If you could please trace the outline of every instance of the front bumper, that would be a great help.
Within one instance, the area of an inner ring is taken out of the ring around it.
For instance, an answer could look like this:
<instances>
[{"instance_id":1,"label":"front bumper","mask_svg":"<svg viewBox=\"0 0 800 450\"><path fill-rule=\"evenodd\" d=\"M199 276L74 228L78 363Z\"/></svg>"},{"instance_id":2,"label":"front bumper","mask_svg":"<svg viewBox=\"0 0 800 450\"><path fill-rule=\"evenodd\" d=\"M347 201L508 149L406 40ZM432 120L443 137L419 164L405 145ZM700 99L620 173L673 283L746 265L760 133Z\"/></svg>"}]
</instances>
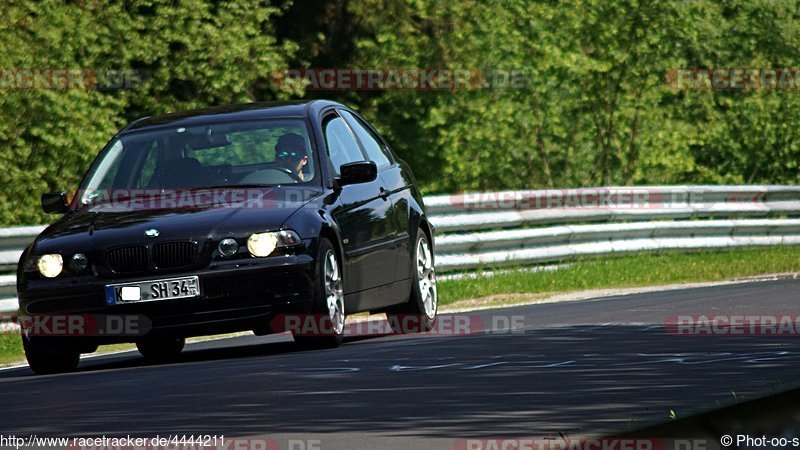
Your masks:
<instances>
[{"instance_id":1,"label":"front bumper","mask_svg":"<svg viewBox=\"0 0 800 450\"><path fill-rule=\"evenodd\" d=\"M268 323L271 315L288 312L302 313L310 311L317 274L314 258L305 253L221 264L203 270L164 274L155 274L127 279L103 279L96 277L60 277L53 279L29 279L20 285L18 293L21 313L33 315L65 314L142 315L149 319L152 333L178 335L183 337L262 328ZM105 285L109 284L181 277L191 275L199 276L201 297L106 305ZM117 342L130 340L107 336L97 339L102 342Z\"/></svg>"}]
</instances>

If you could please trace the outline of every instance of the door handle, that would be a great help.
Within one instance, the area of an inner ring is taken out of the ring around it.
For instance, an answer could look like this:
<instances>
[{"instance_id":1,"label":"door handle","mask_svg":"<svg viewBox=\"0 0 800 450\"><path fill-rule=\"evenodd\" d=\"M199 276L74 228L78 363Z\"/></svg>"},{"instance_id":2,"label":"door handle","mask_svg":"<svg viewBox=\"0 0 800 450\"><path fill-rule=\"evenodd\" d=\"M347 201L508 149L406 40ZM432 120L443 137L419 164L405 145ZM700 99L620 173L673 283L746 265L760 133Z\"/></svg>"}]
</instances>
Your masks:
<instances>
[{"instance_id":1,"label":"door handle","mask_svg":"<svg viewBox=\"0 0 800 450\"><path fill-rule=\"evenodd\" d=\"M383 200L387 200L391 192L382 187L380 187L380 190L379 197L383 199Z\"/></svg>"}]
</instances>

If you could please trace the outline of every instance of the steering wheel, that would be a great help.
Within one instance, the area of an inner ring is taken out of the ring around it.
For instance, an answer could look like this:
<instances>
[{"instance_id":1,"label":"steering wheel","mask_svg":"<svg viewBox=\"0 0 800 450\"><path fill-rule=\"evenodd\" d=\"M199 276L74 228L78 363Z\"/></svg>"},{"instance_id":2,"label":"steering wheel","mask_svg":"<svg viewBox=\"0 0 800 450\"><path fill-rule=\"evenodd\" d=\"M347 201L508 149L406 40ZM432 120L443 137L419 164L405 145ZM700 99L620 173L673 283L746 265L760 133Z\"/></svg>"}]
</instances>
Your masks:
<instances>
[{"instance_id":1,"label":"steering wheel","mask_svg":"<svg viewBox=\"0 0 800 450\"><path fill-rule=\"evenodd\" d=\"M304 181L296 174L288 168L278 167L268 167L270 168L265 168L252 173L239 180L239 183L254 183L277 184L282 184L288 182L285 177L288 177L291 182L299 183ZM276 175L270 176L268 171L279 172L280 176Z\"/></svg>"},{"instance_id":2,"label":"steering wheel","mask_svg":"<svg viewBox=\"0 0 800 450\"><path fill-rule=\"evenodd\" d=\"M304 180L291 170L287 168L281 168L270 168L266 170L274 170L283 172L290 176L295 182L302 183Z\"/></svg>"}]
</instances>

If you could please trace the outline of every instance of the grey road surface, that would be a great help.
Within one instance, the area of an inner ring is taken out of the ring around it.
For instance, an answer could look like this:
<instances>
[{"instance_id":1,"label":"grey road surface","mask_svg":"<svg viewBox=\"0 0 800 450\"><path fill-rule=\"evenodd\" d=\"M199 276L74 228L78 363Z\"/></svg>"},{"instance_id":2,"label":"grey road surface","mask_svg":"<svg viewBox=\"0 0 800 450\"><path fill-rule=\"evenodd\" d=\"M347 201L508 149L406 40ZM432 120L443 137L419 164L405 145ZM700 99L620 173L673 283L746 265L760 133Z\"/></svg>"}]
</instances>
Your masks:
<instances>
[{"instance_id":1,"label":"grey road surface","mask_svg":"<svg viewBox=\"0 0 800 450\"><path fill-rule=\"evenodd\" d=\"M4 404L0 420L0 434L52 436L89 436L216 435L264 438L281 448L452 448L468 437L508 437L587 436L624 431L669 420L670 410L679 417L779 390L800 378L800 336L678 336L665 330L665 319L675 314L797 314L800 281L774 281L498 309L466 314L473 325L517 321L520 327L510 332L479 332L467 335L389 336L353 339L336 350L299 351L287 336L242 337L190 345L177 363L150 366L134 352L83 360L78 373L36 377L25 367L0 371L0 390Z\"/></svg>"}]
</instances>

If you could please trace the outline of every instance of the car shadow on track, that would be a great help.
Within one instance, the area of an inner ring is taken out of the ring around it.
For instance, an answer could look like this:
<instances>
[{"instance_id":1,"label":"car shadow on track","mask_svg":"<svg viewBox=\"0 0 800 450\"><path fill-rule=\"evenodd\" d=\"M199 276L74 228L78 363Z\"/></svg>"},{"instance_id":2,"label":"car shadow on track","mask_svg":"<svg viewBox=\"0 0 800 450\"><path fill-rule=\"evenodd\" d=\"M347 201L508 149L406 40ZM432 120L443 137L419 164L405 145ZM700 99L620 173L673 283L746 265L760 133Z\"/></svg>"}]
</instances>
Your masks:
<instances>
[{"instance_id":1,"label":"car shadow on track","mask_svg":"<svg viewBox=\"0 0 800 450\"><path fill-rule=\"evenodd\" d=\"M166 362L155 362L145 359L135 350L127 352L104 355L100 354L89 358L83 357L79 366L75 373L82 373L109 370L153 366L167 366L171 364L212 361L218 361L247 358L270 356L300 352L313 351L299 346L292 341L290 336L281 340L273 337L243 336L226 339L221 339L188 344L186 349L174 361ZM35 375L27 366L0 370L0 379L30 375ZM384 337L388 335L374 335L370 336L357 336L345 338L343 344Z\"/></svg>"}]
</instances>

